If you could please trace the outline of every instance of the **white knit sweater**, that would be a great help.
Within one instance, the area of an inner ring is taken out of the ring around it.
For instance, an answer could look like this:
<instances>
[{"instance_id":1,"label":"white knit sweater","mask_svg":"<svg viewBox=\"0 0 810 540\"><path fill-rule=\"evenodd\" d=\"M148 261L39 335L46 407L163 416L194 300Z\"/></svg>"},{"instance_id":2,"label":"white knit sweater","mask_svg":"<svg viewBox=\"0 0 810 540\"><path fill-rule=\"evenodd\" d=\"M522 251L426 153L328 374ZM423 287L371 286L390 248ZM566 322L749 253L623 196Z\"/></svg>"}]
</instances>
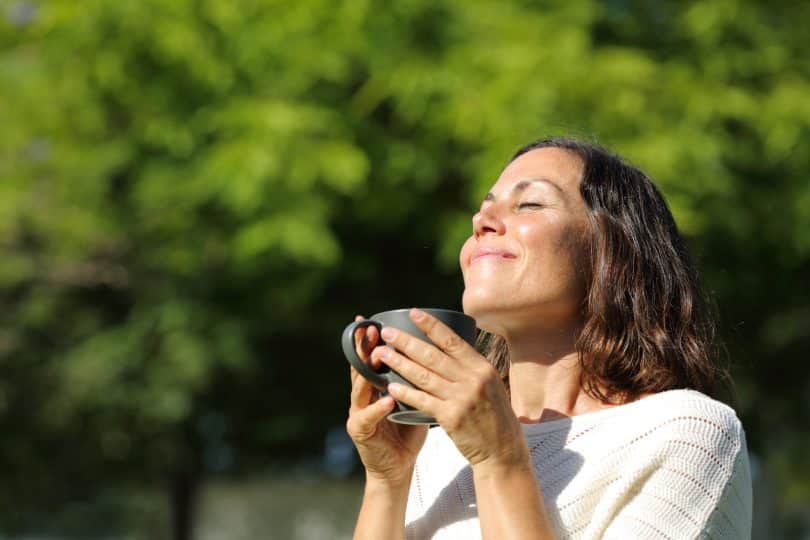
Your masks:
<instances>
[{"instance_id":1,"label":"white knit sweater","mask_svg":"<svg viewBox=\"0 0 810 540\"><path fill-rule=\"evenodd\" d=\"M674 390L656 394L629 404L561 420L523 426L548 516L559 538L591 539L680 538L749 539L751 532L751 485L744 430L732 409L694 390ZM481 539L472 470L441 427L431 429L414 471L406 514L406 537L410 540L435 539Z\"/></svg>"}]
</instances>

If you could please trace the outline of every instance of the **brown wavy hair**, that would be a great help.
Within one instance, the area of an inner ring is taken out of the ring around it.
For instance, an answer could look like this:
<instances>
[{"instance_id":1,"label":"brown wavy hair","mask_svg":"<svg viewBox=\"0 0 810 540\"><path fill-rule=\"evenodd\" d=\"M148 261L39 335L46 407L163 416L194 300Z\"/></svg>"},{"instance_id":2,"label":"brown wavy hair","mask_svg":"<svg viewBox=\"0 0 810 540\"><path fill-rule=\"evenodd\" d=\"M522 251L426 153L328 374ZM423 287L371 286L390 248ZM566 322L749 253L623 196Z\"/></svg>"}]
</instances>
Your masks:
<instances>
[{"instance_id":1,"label":"brown wavy hair","mask_svg":"<svg viewBox=\"0 0 810 540\"><path fill-rule=\"evenodd\" d=\"M714 397L731 388L727 371L716 363L721 349L717 341L714 305L704 293L686 245L660 192L643 172L598 145L567 138L550 138L532 142L519 149L510 161L532 150L544 148L559 148L574 154L583 162L584 171L579 190L588 210L590 263L587 272L588 291L582 305L583 327L575 344L581 368L581 385L589 395L607 404L630 401L644 394L679 388L690 388ZM508 387L509 353L505 338L482 331L478 341L483 352L499 371Z\"/></svg>"}]
</instances>

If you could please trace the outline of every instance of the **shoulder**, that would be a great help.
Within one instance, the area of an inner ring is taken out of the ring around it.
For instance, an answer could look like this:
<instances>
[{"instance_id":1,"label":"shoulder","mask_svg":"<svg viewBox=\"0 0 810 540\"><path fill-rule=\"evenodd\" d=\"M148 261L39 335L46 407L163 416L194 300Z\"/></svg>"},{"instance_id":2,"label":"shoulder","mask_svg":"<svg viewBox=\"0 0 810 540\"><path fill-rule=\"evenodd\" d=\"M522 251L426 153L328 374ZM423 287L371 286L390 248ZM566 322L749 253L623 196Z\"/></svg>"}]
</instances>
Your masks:
<instances>
[{"instance_id":1,"label":"shoulder","mask_svg":"<svg viewBox=\"0 0 810 540\"><path fill-rule=\"evenodd\" d=\"M694 390L680 389L660 393L638 401L640 415L653 424L663 426L670 426L677 430L678 426L700 431L710 430L734 438L741 436L743 430L742 425L734 409L721 402Z\"/></svg>"},{"instance_id":2,"label":"shoulder","mask_svg":"<svg viewBox=\"0 0 810 540\"><path fill-rule=\"evenodd\" d=\"M670 390L616 408L624 410L612 418L612 428L623 433L622 441L615 443L615 450L602 457L603 466L613 466L612 473L619 478L614 488L615 499L623 502L605 537L613 538L637 537L641 534L637 529L640 523L653 523L658 531L672 531L677 536L731 538L750 537L751 501L751 485L745 437L741 422L732 408L699 392L688 390Z\"/></svg>"},{"instance_id":3,"label":"shoulder","mask_svg":"<svg viewBox=\"0 0 810 540\"><path fill-rule=\"evenodd\" d=\"M681 389L668 391L645 398L635 403L632 420L636 427L634 441L640 446L646 445L668 455L717 465L728 464L736 459L739 454L746 452L743 426L734 410L727 405L694 390Z\"/></svg>"}]
</instances>

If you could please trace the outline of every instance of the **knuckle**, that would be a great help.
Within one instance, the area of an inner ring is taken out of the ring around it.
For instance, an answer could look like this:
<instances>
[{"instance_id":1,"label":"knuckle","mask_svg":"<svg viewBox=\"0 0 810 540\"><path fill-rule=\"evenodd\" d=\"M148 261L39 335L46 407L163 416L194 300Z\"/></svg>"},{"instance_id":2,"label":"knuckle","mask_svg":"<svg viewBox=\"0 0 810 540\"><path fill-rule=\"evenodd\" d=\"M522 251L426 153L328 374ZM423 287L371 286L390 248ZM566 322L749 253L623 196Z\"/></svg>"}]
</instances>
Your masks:
<instances>
[{"instance_id":1,"label":"knuckle","mask_svg":"<svg viewBox=\"0 0 810 540\"><path fill-rule=\"evenodd\" d=\"M473 382L472 387L473 392L475 397L479 399L487 394L486 393L489 384L489 380L485 377L476 377Z\"/></svg>"},{"instance_id":2,"label":"knuckle","mask_svg":"<svg viewBox=\"0 0 810 540\"><path fill-rule=\"evenodd\" d=\"M474 410L480 398L472 395L467 395L459 400L458 409L458 414L460 415L469 414L469 412Z\"/></svg>"},{"instance_id":3,"label":"knuckle","mask_svg":"<svg viewBox=\"0 0 810 540\"><path fill-rule=\"evenodd\" d=\"M461 338L456 334L450 334L442 340L442 348L449 351L458 350L461 346Z\"/></svg>"},{"instance_id":4,"label":"knuckle","mask_svg":"<svg viewBox=\"0 0 810 540\"><path fill-rule=\"evenodd\" d=\"M440 356L439 352L435 349L433 348L429 348L431 349L428 349L425 355L426 360L431 364L436 364L438 361Z\"/></svg>"},{"instance_id":5,"label":"knuckle","mask_svg":"<svg viewBox=\"0 0 810 540\"><path fill-rule=\"evenodd\" d=\"M487 363L488 364L482 364L480 368L477 371L478 379L485 383L489 383L499 378L498 372L492 365Z\"/></svg>"},{"instance_id":6,"label":"knuckle","mask_svg":"<svg viewBox=\"0 0 810 540\"><path fill-rule=\"evenodd\" d=\"M475 372L484 377L490 376L491 374L495 372L495 368L491 363L487 362L478 362L475 367Z\"/></svg>"},{"instance_id":7,"label":"knuckle","mask_svg":"<svg viewBox=\"0 0 810 540\"><path fill-rule=\"evenodd\" d=\"M374 427L368 424L370 423L361 421L356 414L348 418L346 425L346 431L353 440L362 440L368 438Z\"/></svg>"},{"instance_id":8,"label":"knuckle","mask_svg":"<svg viewBox=\"0 0 810 540\"><path fill-rule=\"evenodd\" d=\"M415 382L417 386L421 388L425 388L429 387L429 386L432 381L432 377L430 372L426 370L422 370L417 374Z\"/></svg>"},{"instance_id":9,"label":"knuckle","mask_svg":"<svg viewBox=\"0 0 810 540\"><path fill-rule=\"evenodd\" d=\"M492 368L489 373L488 379L490 387L497 387L499 388L503 386L503 378L501 373L494 368Z\"/></svg>"},{"instance_id":10,"label":"knuckle","mask_svg":"<svg viewBox=\"0 0 810 540\"><path fill-rule=\"evenodd\" d=\"M427 331L426 333L432 332L436 329L438 324L438 320L432 317L427 317L424 324L425 328Z\"/></svg>"}]
</instances>

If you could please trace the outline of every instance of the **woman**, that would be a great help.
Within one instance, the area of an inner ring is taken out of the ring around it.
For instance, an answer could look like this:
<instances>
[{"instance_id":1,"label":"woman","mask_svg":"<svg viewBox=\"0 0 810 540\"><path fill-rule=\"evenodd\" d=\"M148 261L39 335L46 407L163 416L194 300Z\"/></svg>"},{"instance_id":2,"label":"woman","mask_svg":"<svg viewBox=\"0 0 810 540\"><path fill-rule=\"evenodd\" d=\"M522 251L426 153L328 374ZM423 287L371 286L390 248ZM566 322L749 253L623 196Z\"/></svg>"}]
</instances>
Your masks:
<instances>
[{"instance_id":1,"label":"woman","mask_svg":"<svg viewBox=\"0 0 810 540\"><path fill-rule=\"evenodd\" d=\"M750 538L751 490L744 433L734 411L712 398L724 373L713 365L713 326L685 247L662 196L642 172L596 146L568 139L549 139L531 143L517 152L473 217L473 233L460 252L465 288L462 307L486 333L483 356L430 316L414 309L410 317L431 339L434 347L393 329L383 329L383 339L397 349L375 346L378 336L372 327L358 345L375 368L383 362L417 384L419 390L389 385L390 395L434 416L441 426L433 429L395 424L384 420L395 404L389 395L380 399L364 379L353 371L350 415L346 426L366 469L366 486L354 538L477 538L498 539L573 538Z\"/></svg>"}]
</instances>

